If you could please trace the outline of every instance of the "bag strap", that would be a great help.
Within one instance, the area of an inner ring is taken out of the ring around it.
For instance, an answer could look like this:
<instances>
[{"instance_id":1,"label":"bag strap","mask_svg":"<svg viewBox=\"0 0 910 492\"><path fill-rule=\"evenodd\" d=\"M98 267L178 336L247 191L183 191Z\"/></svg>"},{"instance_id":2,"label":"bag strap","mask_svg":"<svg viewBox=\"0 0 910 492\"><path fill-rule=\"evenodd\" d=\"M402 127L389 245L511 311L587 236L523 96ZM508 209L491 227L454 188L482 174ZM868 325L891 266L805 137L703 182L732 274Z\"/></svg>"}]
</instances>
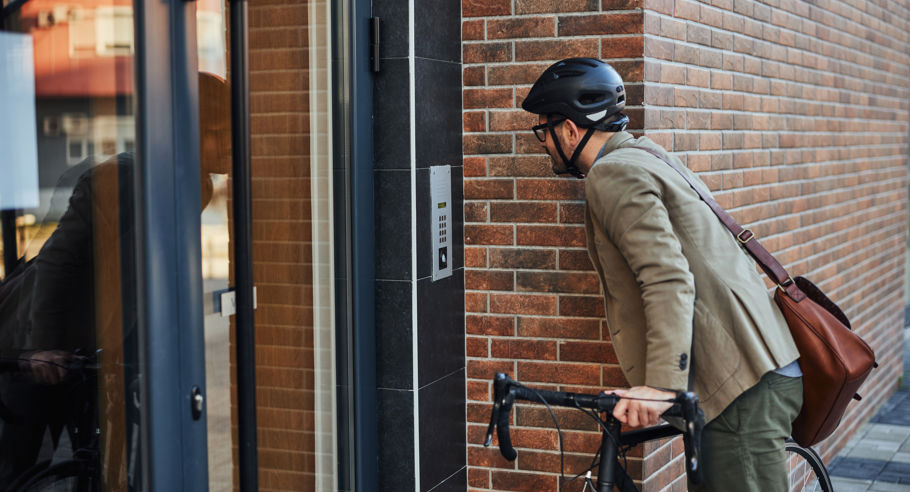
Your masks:
<instances>
[{"instance_id":1,"label":"bag strap","mask_svg":"<svg viewBox=\"0 0 910 492\"><path fill-rule=\"evenodd\" d=\"M798 302L806 296L796 285L786 270L757 240L751 230L744 228L705 191L693 181L691 177L687 174L676 164L653 149L642 147L631 147L650 153L664 162L680 174L691 187L709 207L726 227L757 262L764 272L777 284L778 288L787 293L794 301Z\"/></svg>"}]
</instances>

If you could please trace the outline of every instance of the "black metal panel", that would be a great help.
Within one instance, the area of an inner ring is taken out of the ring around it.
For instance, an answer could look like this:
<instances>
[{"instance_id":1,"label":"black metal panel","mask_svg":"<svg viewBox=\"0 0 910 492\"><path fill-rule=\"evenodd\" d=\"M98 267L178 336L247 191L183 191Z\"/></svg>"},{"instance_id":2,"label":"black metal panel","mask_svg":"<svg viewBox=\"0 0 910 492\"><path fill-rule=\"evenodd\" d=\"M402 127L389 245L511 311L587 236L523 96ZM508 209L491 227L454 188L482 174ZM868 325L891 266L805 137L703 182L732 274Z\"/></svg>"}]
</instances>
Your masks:
<instances>
[{"instance_id":1,"label":"black metal panel","mask_svg":"<svg viewBox=\"0 0 910 492\"><path fill-rule=\"evenodd\" d=\"M141 491L204 490L208 487L205 419L193 420L190 398L193 386L204 387L204 358L198 356L204 345L202 326L202 293L200 273L200 166L199 162L194 5L189 3L137 1L135 5L137 130L136 245L137 278L136 291L140 383L140 454Z\"/></svg>"},{"instance_id":2,"label":"black metal panel","mask_svg":"<svg viewBox=\"0 0 910 492\"><path fill-rule=\"evenodd\" d=\"M253 309L252 223L251 156L250 139L248 5L247 0L230 0L231 102L232 145L234 273L236 296L236 366L238 411L239 481L240 491L251 492L258 490L258 476L255 359L255 317Z\"/></svg>"},{"instance_id":3,"label":"black metal panel","mask_svg":"<svg viewBox=\"0 0 910 492\"><path fill-rule=\"evenodd\" d=\"M372 13L370 0L332 3L333 32L334 88L333 115L333 158L338 166L335 176L343 179L343 183L336 182L336 188L344 191L334 199L345 201L344 216L336 216L336 243L343 243L344 249L336 249L342 256L336 256L335 263L346 272L337 306L344 311L336 315L336 319L346 321L345 325L338 324L336 331L340 336L337 357L347 362L347 367L340 368L339 409L351 413L339 413L338 422L351 422L354 430L339 432L339 483L351 490L367 490L378 482L378 428L376 374L375 293L375 256L372 122L373 84L370 60L370 25Z\"/></svg>"}]
</instances>

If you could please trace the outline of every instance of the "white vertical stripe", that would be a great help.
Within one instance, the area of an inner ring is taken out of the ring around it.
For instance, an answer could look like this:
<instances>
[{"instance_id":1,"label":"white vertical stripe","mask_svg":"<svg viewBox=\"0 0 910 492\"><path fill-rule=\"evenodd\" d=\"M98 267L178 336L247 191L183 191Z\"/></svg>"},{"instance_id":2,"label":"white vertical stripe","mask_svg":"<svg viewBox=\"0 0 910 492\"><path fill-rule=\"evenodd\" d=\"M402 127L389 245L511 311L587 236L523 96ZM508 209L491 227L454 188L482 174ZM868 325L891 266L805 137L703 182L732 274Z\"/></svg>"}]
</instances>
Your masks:
<instances>
[{"instance_id":1,"label":"white vertical stripe","mask_svg":"<svg viewBox=\"0 0 910 492\"><path fill-rule=\"evenodd\" d=\"M412 282L412 367L414 451L415 492L419 492L420 488L419 391L418 380L418 347L417 284L418 275L417 268L417 211L419 207L417 202L416 175L417 164L416 159L416 123L415 110L416 106L415 83L415 20L414 16L415 0L409 0L408 39L409 87L409 136L411 184L411 260Z\"/></svg>"}]
</instances>

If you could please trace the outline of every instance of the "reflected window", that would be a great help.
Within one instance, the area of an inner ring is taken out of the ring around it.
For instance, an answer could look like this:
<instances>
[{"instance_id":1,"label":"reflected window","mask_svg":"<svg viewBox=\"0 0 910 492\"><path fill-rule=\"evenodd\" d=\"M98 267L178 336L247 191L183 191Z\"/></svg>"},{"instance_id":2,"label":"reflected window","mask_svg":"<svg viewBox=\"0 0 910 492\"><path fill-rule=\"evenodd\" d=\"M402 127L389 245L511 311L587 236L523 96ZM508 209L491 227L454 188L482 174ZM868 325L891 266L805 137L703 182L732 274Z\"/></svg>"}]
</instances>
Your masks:
<instances>
[{"instance_id":1,"label":"reflected window","mask_svg":"<svg viewBox=\"0 0 910 492\"><path fill-rule=\"evenodd\" d=\"M17 75L33 89L26 100L19 101L23 109L0 115L18 128L29 128L35 178L35 200L1 206L3 218L16 227L3 230L6 258L0 283L0 356L9 369L0 372L0 488L18 490L137 490L141 480L139 425L136 314L135 179L139 165L131 151L135 141L132 2L120 0L29 0L3 25L13 33L0 32L0 58L15 58L15 49L28 54L27 72ZM29 166L28 159L4 159L4 175ZM50 464L74 470L67 479L50 485L56 475ZM10 133L0 131L0 148L11 149Z\"/></svg>"}]
</instances>

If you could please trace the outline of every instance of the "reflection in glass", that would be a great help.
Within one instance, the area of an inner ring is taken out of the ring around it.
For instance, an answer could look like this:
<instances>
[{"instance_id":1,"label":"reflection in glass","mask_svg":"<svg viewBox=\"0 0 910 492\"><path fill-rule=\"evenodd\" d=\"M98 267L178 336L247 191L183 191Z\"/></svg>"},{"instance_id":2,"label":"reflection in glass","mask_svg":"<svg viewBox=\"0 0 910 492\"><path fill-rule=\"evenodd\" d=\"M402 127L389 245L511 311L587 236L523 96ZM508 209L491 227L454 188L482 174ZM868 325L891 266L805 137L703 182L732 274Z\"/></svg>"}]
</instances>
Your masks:
<instances>
[{"instance_id":1,"label":"reflection in glass","mask_svg":"<svg viewBox=\"0 0 910 492\"><path fill-rule=\"evenodd\" d=\"M230 189L231 148L230 143L230 106L229 87L223 78L207 72L199 72L200 116L200 139L203 193L204 208L201 219L202 272L204 292L212 308L206 309L204 322L206 370L208 460L210 491L233 491L234 465L232 447L234 440L231 422L230 319L213 308L220 303L220 294L228 291L230 272L230 250L228 208Z\"/></svg>"},{"instance_id":2,"label":"reflection in glass","mask_svg":"<svg viewBox=\"0 0 910 492\"><path fill-rule=\"evenodd\" d=\"M132 490L140 483L141 470L138 463L139 384L136 360L134 179L136 175L133 61L133 7L128 0L76 0L60 3L54 0L30 0L7 26L30 37L34 50L34 119L21 114L19 124L35 128L38 165L38 205L4 211L15 215L15 233L18 262L5 268L0 291L0 356L9 363L0 375L0 484L9 487L50 487L49 482L61 479L60 490Z\"/></svg>"}]
</instances>

